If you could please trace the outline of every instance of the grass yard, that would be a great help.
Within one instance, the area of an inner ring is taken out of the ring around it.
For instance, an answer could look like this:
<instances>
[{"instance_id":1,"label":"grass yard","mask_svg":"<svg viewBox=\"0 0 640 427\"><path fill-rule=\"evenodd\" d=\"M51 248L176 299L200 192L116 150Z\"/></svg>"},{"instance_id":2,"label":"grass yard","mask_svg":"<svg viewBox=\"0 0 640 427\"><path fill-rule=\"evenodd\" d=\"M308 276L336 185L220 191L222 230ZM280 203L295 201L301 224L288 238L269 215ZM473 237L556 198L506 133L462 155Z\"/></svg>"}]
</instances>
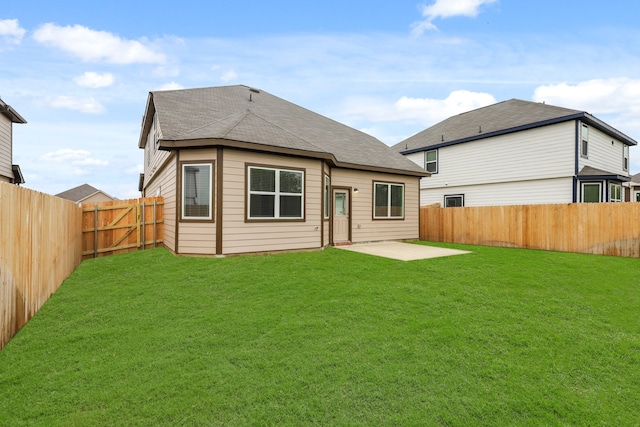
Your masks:
<instances>
[{"instance_id":1,"label":"grass yard","mask_svg":"<svg viewBox=\"0 0 640 427\"><path fill-rule=\"evenodd\" d=\"M223 258L180 258L160 249L84 261L36 315L0 353L0 425L92 426L107 425L474 425L604 425L617 426L640 424L640 260L526 250L439 244L446 247L471 250L473 254L418 261L402 262L329 248L321 252Z\"/></svg>"}]
</instances>

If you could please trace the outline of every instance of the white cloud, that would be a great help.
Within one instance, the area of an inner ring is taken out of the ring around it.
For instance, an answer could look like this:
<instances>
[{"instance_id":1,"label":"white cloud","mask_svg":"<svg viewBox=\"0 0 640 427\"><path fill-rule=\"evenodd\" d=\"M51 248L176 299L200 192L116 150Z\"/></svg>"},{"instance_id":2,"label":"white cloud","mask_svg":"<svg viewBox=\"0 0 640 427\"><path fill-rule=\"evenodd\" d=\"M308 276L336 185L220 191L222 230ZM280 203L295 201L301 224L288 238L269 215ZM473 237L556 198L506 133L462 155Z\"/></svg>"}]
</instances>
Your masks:
<instances>
[{"instance_id":1,"label":"white cloud","mask_svg":"<svg viewBox=\"0 0 640 427\"><path fill-rule=\"evenodd\" d=\"M432 125L451 116L495 103L495 99L491 94L461 90L452 92L444 99L402 97L392 104L387 104L371 99L360 99L350 102L345 113L353 119L374 122L385 122L400 121L416 123L426 126Z\"/></svg>"},{"instance_id":2,"label":"white cloud","mask_svg":"<svg viewBox=\"0 0 640 427\"><path fill-rule=\"evenodd\" d=\"M496 2L498 0L436 0L432 5L422 5L422 14L426 19L412 25L412 31L415 36L421 34L426 30L438 30L433 21L438 18L448 18L456 16L474 17L479 14L479 10L482 5L489 4Z\"/></svg>"},{"instance_id":3,"label":"white cloud","mask_svg":"<svg viewBox=\"0 0 640 427\"><path fill-rule=\"evenodd\" d=\"M73 79L78 85L91 88L98 88L107 87L111 86L114 82L114 76L110 73L104 73L102 74L94 72L86 72L82 75Z\"/></svg>"},{"instance_id":4,"label":"white cloud","mask_svg":"<svg viewBox=\"0 0 640 427\"><path fill-rule=\"evenodd\" d=\"M66 96L58 96L58 97L47 99L49 105L55 108L62 108L80 111L84 113L97 114L105 111L105 107L93 98L87 98L83 99Z\"/></svg>"},{"instance_id":5,"label":"white cloud","mask_svg":"<svg viewBox=\"0 0 640 427\"><path fill-rule=\"evenodd\" d=\"M619 114L625 116L640 116L640 79L620 78L611 78L609 79L597 79L585 81L574 84L569 84L565 82L559 84L540 86L535 89L533 97L534 101L583 110L595 115L600 114Z\"/></svg>"},{"instance_id":6,"label":"white cloud","mask_svg":"<svg viewBox=\"0 0 640 427\"><path fill-rule=\"evenodd\" d=\"M26 30L20 27L18 19L8 19L6 20L0 20L0 40L4 41L10 44L19 44L23 37L26 32Z\"/></svg>"},{"instance_id":7,"label":"white cloud","mask_svg":"<svg viewBox=\"0 0 640 427\"><path fill-rule=\"evenodd\" d=\"M174 82L170 82L163 85L156 89L156 90L160 91L171 90L177 90L184 89L184 87L178 83Z\"/></svg>"},{"instance_id":8,"label":"white cloud","mask_svg":"<svg viewBox=\"0 0 640 427\"><path fill-rule=\"evenodd\" d=\"M67 163L78 166L108 166L109 162L105 160L100 160L92 158L90 152L86 150L78 150L66 148L44 154L38 158L38 161L49 163ZM79 171L83 169L75 169Z\"/></svg>"},{"instance_id":9,"label":"white cloud","mask_svg":"<svg viewBox=\"0 0 640 427\"><path fill-rule=\"evenodd\" d=\"M221 75L220 77L221 81L225 82L230 82L236 80L238 77L237 73L232 70L229 70Z\"/></svg>"},{"instance_id":10,"label":"white cloud","mask_svg":"<svg viewBox=\"0 0 640 427\"><path fill-rule=\"evenodd\" d=\"M77 56L86 62L95 61L102 61L119 64L144 63L163 63L166 59L163 54L155 52L151 47L147 46L148 42L144 38L140 41L123 39L109 32L93 30L80 25L62 27L49 23L41 26L34 33L35 40L41 43L61 49Z\"/></svg>"}]
</instances>

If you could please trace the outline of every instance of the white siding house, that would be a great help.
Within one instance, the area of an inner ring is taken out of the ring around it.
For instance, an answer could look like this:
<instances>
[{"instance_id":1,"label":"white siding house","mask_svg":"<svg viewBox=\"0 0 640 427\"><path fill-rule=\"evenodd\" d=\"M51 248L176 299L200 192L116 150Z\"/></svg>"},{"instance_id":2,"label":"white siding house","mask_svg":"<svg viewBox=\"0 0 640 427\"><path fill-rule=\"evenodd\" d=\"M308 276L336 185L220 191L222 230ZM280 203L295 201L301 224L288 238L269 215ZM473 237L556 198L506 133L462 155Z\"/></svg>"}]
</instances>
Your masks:
<instances>
[{"instance_id":1,"label":"white siding house","mask_svg":"<svg viewBox=\"0 0 640 427\"><path fill-rule=\"evenodd\" d=\"M431 173L431 177L421 180L420 205L440 204L444 206L479 206L556 203L622 201L622 183L629 181L629 147L637 142L586 112L513 99L452 117L397 144L393 148Z\"/></svg>"},{"instance_id":2,"label":"white siding house","mask_svg":"<svg viewBox=\"0 0 640 427\"><path fill-rule=\"evenodd\" d=\"M0 182L7 182L17 184L25 183L19 166L12 163L13 149L13 131L12 127L14 123L24 124L27 121L19 115L12 107L4 102L0 98Z\"/></svg>"}]
</instances>

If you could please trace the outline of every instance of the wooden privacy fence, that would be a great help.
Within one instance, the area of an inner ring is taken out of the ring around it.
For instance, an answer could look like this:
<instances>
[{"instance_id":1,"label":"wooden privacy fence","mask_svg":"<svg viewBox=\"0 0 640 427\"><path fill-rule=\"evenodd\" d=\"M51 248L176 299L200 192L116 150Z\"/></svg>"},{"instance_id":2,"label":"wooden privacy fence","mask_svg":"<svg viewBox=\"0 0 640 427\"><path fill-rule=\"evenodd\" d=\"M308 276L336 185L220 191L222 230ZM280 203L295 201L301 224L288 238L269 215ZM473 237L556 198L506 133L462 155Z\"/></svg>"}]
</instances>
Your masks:
<instances>
[{"instance_id":1,"label":"wooden privacy fence","mask_svg":"<svg viewBox=\"0 0 640 427\"><path fill-rule=\"evenodd\" d=\"M112 201L93 204L83 204L82 213L82 253L83 259L128 252L155 246L163 243L163 227L164 221L163 210L164 202L162 197L149 197L147 198Z\"/></svg>"},{"instance_id":2,"label":"wooden privacy fence","mask_svg":"<svg viewBox=\"0 0 640 427\"><path fill-rule=\"evenodd\" d=\"M82 211L75 203L63 199L5 183L0 182L0 350L9 340L41 307L81 262L82 220Z\"/></svg>"},{"instance_id":3,"label":"wooden privacy fence","mask_svg":"<svg viewBox=\"0 0 640 427\"><path fill-rule=\"evenodd\" d=\"M474 207L443 208L427 206L420 208L420 239L428 241L537 249L632 257L640 257L640 203L591 203Z\"/></svg>"}]
</instances>

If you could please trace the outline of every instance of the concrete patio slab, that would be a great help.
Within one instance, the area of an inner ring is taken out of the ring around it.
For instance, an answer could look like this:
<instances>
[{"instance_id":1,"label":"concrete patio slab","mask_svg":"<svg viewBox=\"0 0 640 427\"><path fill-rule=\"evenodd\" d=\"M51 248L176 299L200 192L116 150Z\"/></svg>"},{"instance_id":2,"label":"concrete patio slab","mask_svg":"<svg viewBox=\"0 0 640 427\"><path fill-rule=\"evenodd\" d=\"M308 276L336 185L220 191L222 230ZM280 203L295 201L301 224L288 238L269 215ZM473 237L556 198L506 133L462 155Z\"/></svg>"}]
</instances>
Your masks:
<instances>
[{"instance_id":1,"label":"concrete patio slab","mask_svg":"<svg viewBox=\"0 0 640 427\"><path fill-rule=\"evenodd\" d=\"M444 248L397 242L375 242L341 246L336 246L336 248L355 252L405 261L425 259L448 256L466 254L471 252L466 251Z\"/></svg>"}]
</instances>

